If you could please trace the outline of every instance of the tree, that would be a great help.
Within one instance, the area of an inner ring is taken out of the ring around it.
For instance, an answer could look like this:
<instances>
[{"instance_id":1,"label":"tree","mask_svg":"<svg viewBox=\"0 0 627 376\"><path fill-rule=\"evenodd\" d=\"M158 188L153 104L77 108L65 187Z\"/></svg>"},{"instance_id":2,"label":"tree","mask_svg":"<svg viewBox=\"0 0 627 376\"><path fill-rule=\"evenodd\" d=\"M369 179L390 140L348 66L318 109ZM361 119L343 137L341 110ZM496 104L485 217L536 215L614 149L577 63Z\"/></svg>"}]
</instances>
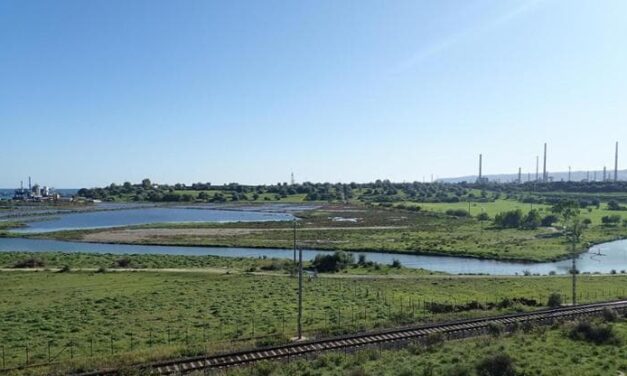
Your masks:
<instances>
[{"instance_id":1,"label":"tree","mask_svg":"<svg viewBox=\"0 0 627 376\"><path fill-rule=\"evenodd\" d=\"M532 230L535 229L541 225L541 219L540 215L537 210L533 209L528 212L524 217L520 226L524 229Z\"/></svg>"},{"instance_id":2,"label":"tree","mask_svg":"<svg viewBox=\"0 0 627 376\"><path fill-rule=\"evenodd\" d=\"M621 220L621 216L619 215L612 215L608 216L603 216L602 219L601 218L603 224L609 226L617 225Z\"/></svg>"},{"instance_id":3,"label":"tree","mask_svg":"<svg viewBox=\"0 0 627 376\"><path fill-rule=\"evenodd\" d=\"M141 184L144 189L150 189L152 186L151 180L147 178L143 179Z\"/></svg>"},{"instance_id":4,"label":"tree","mask_svg":"<svg viewBox=\"0 0 627 376\"><path fill-rule=\"evenodd\" d=\"M312 262L313 267L319 272L337 272L344 269L349 265L354 263L354 258L352 254L345 252L338 251L331 255L326 255L320 254L316 256Z\"/></svg>"},{"instance_id":5,"label":"tree","mask_svg":"<svg viewBox=\"0 0 627 376\"><path fill-rule=\"evenodd\" d=\"M550 214L549 214L542 219L541 224L544 227L549 227L551 226L559 220L559 219L556 215Z\"/></svg>"},{"instance_id":6,"label":"tree","mask_svg":"<svg viewBox=\"0 0 627 376\"><path fill-rule=\"evenodd\" d=\"M480 221L486 221L490 219L489 215L485 212L482 212L477 215L477 219Z\"/></svg>"},{"instance_id":7,"label":"tree","mask_svg":"<svg viewBox=\"0 0 627 376\"><path fill-rule=\"evenodd\" d=\"M523 215L521 209L499 213L495 217L494 222L496 226L503 228L519 228L521 225Z\"/></svg>"},{"instance_id":8,"label":"tree","mask_svg":"<svg viewBox=\"0 0 627 376\"><path fill-rule=\"evenodd\" d=\"M617 201L613 200L612 200L607 203L608 210L618 211L619 210L624 210L625 208L620 205Z\"/></svg>"}]
</instances>

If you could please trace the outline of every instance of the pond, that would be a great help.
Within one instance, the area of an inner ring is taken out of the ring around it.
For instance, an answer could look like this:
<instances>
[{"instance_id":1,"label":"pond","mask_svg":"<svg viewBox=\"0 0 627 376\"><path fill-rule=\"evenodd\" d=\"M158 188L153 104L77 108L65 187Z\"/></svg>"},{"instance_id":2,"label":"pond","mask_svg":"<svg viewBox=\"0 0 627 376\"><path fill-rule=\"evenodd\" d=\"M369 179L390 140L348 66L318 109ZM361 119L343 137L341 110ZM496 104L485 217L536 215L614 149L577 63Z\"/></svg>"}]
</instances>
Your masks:
<instances>
[{"instance_id":1,"label":"pond","mask_svg":"<svg viewBox=\"0 0 627 376\"><path fill-rule=\"evenodd\" d=\"M13 230L20 233L42 232L48 232L66 230L88 229L159 223L198 222L234 222L285 221L295 219L290 213L278 212L243 210L230 210L207 208L199 208L195 210L182 207L147 207L140 208L92 211L78 213L62 214L51 217L41 217L46 220L29 222L27 227Z\"/></svg>"}]
</instances>

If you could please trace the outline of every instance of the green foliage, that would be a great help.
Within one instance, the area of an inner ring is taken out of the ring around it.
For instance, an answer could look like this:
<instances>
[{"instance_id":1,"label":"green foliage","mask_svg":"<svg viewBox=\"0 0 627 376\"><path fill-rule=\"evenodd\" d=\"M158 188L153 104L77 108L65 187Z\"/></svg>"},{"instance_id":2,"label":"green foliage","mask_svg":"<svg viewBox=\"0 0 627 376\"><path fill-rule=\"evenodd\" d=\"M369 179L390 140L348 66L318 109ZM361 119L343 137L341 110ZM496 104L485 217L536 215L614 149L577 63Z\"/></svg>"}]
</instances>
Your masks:
<instances>
[{"instance_id":1,"label":"green foliage","mask_svg":"<svg viewBox=\"0 0 627 376\"><path fill-rule=\"evenodd\" d=\"M562 298L561 294L557 293L551 293L549 296L547 303L547 306L553 308L557 308L561 306L562 304Z\"/></svg>"},{"instance_id":2,"label":"green foliage","mask_svg":"<svg viewBox=\"0 0 627 376\"><path fill-rule=\"evenodd\" d=\"M490 220L490 216L486 212L482 212L477 215L477 219L480 221L486 221Z\"/></svg>"},{"instance_id":3,"label":"green foliage","mask_svg":"<svg viewBox=\"0 0 627 376\"><path fill-rule=\"evenodd\" d=\"M598 344L620 345L622 341L620 339L616 334L612 326L607 324L602 324L595 321L579 321L569 332L569 337L574 340L586 341Z\"/></svg>"},{"instance_id":4,"label":"green foliage","mask_svg":"<svg viewBox=\"0 0 627 376\"><path fill-rule=\"evenodd\" d=\"M450 209L445 212L446 214L447 215L455 217L469 217L470 215L468 211L461 209Z\"/></svg>"},{"instance_id":5,"label":"green foliage","mask_svg":"<svg viewBox=\"0 0 627 376\"><path fill-rule=\"evenodd\" d=\"M312 266L319 272L337 272L342 270L346 268L350 265L355 263L354 257L351 253L338 251L331 255L318 254L312 262Z\"/></svg>"},{"instance_id":6,"label":"green foliage","mask_svg":"<svg viewBox=\"0 0 627 376\"><path fill-rule=\"evenodd\" d=\"M621 222L621 216L619 215L612 215L608 216L603 216L601 220L604 225L616 225Z\"/></svg>"},{"instance_id":7,"label":"green foliage","mask_svg":"<svg viewBox=\"0 0 627 376\"><path fill-rule=\"evenodd\" d=\"M513 360L508 354L504 353L500 353L492 355L486 357L478 363L476 367L476 371L479 376L515 376L516 374Z\"/></svg>"},{"instance_id":8,"label":"green foliage","mask_svg":"<svg viewBox=\"0 0 627 376\"><path fill-rule=\"evenodd\" d=\"M544 227L549 227L556 223L559 219L556 215L550 214L548 215L547 215L542 218L541 225Z\"/></svg>"},{"instance_id":9,"label":"green foliage","mask_svg":"<svg viewBox=\"0 0 627 376\"><path fill-rule=\"evenodd\" d=\"M521 209L515 209L517 210L509 211L497 214L494 219L494 224L501 228L517 228L521 227L523 216Z\"/></svg>"},{"instance_id":10,"label":"green foliage","mask_svg":"<svg viewBox=\"0 0 627 376\"><path fill-rule=\"evenodd\" d=\"M531 210L524 216L520 225L521 228L528 230L534 230L540 226L542 222L541 216L540 215L538 211L534 209L535 210Z\"/></svg>"}]
</instances>

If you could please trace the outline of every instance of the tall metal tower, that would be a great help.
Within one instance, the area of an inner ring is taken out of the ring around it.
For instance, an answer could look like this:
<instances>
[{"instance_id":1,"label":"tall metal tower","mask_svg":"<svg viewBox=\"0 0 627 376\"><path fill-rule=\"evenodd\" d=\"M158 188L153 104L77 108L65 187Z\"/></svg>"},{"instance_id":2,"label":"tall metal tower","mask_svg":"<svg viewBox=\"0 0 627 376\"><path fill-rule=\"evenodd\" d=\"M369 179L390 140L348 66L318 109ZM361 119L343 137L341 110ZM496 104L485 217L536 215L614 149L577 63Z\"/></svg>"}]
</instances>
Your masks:
<instances>
[{"instance_id":1,"label":"tall metal tower","mask_svg":"<svg viewBox=\"0 0 627 376\"><path fill-rule=\"evenodd\" d=\"M614 177L614 182L617 182L618 178L618 142L616 142L615 151L615 158Z\"/></svg>"},{"instance_id":2,"label":"tall metal tower","mask_svg":"<svg viewBox=\"0 0 627 376\"><path fill-rule=\"evenodd\" d=\"M478 175L480 181L482 178L482 154L480 154L479 157L479 170Z\"/></svg>"},{"instance_id":3,"label":"tall metal tower","mask_svg":"<svg viewBox=\"0 0 627 376\"><path fill-rule=\"evenodd\" d=\"M548 181L547 166L547 143L544 143L544 150L543 169L543 182L547 182Z\"/></svg>"},{"instance_id":4,"label":"tall metal tower","mask_svg":"<svg viewBox=\"0 0 627 376\"><path fill-rule=\"evenodd\" d=\"M522 184L522 171L521 167L519 167L518 172L518 184Z\"/></svg>"}]
</instances>

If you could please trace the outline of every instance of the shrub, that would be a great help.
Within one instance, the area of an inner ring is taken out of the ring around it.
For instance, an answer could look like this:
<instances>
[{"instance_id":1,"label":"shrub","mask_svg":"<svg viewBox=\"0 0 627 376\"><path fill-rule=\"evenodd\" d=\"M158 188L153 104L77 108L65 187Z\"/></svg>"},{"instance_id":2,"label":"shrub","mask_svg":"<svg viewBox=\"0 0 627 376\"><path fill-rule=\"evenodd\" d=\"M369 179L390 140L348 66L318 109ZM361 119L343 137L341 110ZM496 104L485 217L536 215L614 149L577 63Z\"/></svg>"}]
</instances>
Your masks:
<instances>
[{"instance_id":1,"label":"shrub","mask_svg":"<svg viewBox=\"0 0 627 376\"><path fill-rule=\"evenodd\" d=\"M65 265L57 272L62 273L72 272L71 271L71 269L69 265Z\"/></svg>"},{"instance_id":2,"label":"shrub","mask_svg":"<svg viewBox=\"0 0 627 376\"><path fill-rule=\"evenodd\" d=\"M512 359L508 354L503 353L499 353L494 355L489 356L480 361L476 366L476 371L479 376L514 376L515 372L514 363Z\"/></svg>"},{"instance_id":3,"label":"shrub","mask_svg":"<svg viewBox=\"0 0 627 376\"><path fill-rule=\"evenodd\" d=\"M103 266L102 266L98 268L96 272L97 273L106 273L107 271L107 269Z\"/></svg>"},{"instance_id":4,"label":"shrub","mask_svg":"<svg viewBox=\"0 0 627 376\"><path fill-rule=\"evenodd\" d=\"M481 221L485 221L490 220L490 218L488 214L484 212L481 212L481 213L477 215L477 219Z\"/></svg>"},{"instance_id":5,"label":"shrub","mask_svg":"<svg viewBox=\"0 0 627 376\"><path fill-rule=\"evenodd\" d=\"M602 314L602 318L607 322L613 322L617 320L618 319L618 315L616 311L610 308L607 307L603 309Z\"/></svg>"},{"instance_id":6,"label":"shrub","mask_svg":"<svg viewBox=\"0 0 627 376\"><path fill-rule=\"evenodd\" d=\"M452 376L470 376L472 375L472 371L468 366L462 365L457 365L452 368L448 370L447 375Z\"/></svg>"},{"instance_id":7,"label":"shrub","mask_svg":"<svg viewBox=\"0 0 627 376\"><path fill-rule=\"evenodd\" d=\"M354 256L350 253L338 251L331 255L324 255L320 254L316 256L312 262L313 267L319 272L337 272L344 269L350 265L354 263Z\"/></svg>"},{"instance_id":8,"label":"shrub","mask_svg":"<svg viewBox=\"0 0 627 376\"><path fill-rule=\"evenodd\" d=\"M468 211L461 209L449 209L444 213L447 215L457 217L469 217L470 215Z\"/></svg>"},{"instance_id":9,"label":"shrub","mask_svg":"<svg viewBox=\"0 0 627 376\"><path fill-rule=\"evenodd\" d=\"M569 337L574 340L578 340L595 343L596 344L612 344L616 345L620 344L620 341L613 329L613 327L609 325L605 325L589 322L580 321L569 331Z\"/></svg>"},{"instance_id":10,"label":"shrub","mask_svg":"<svg viewBox=\"0 0 627 376\"><path fill-rule=\"evenodd\" d=\"M357 263L362 266L366 264L367 260L366 261L366 256L367 255L362 254L358 255L358 261Z\"/></svg>"},{"instance_id":11,"label":"shrub","mask_svg":"<svg viewBox=\"0 0 627 376\"><path fill-rule=\"evenodd\" d=\"M431 333L425 337L424 342L425 346L429 347L433 347L441 344L444 342L444 338L442 334L440 333Z\"/></svg>"},{"instance_id":12,"label":"shrub","mask_svg":"<svg viewBox=\"0 0 627 376\"><path fill-rule=\"evenodd\" d=\"M504 327L503 324L492 322L488 324L488 328L487 329L489 334L495 337L499 337L504 331Z\"/></svg>"},{"instance_id":13,"label":"shrub","mask_svg":"<svg viewBox=\"0 0 627 376\"><path fill-rule=\"evenodd\" d=\"M542 220L537 210L533 209L528 212L523 218L521 224L520 223L521 228L529 230L535 229L541 225L542 221Z\"/></svg>"},{"instance_id":14,"label":"shrub","mask_svg":"<svg viewBox=\"0 0 627 376\"><path fill-rule=\"evenodd\" d=\"M116 267L123 268L129 268L131 265L131 261L128 257L124 257L119 259L115 262Z\"/></svg>"},{"instance_id":15,"label":"shrub","mask_svg":"<svg viewBox=\"0 0 627 376\"><path fill-rule=\"evenodd\" d=\"M523 217L522 211L520 209L499 213L495 216L494 223L497 226L503 228L519 228L521 225Z\"/></svg>"},{"instance_id":16,"label":"shrub","mask_svg":"<svg viewBox=\"0 0 627 376\"><path fill-rule=\"evenodd\" d=\"M393 259L391 266L391 267L396 268L401 268L402 264L401 263L398 259Z\"/></svg>"},{"instance_id":17,"label":"shrub","mask_svg":"<svg viewBox=\"0 0 627 376\"><path fill-rule=\"evenodd\" d=\"M604 225L614 225L618 224L621 220L621 216L619 215L611 215L609 216L603 216L601 220Z\"/></svg>"},{"instance_id":18,"label":"shrub","mask_svg":"<svg viewBox=\"0 0 627 376\"><path fill-rule=\"evenodd\" d=\"M555 215L550 214L542 218L541 225L544 227L549 227L551 226L558 221L558 217Z\"/></svg>"},{"instance_id":19,"label":"shrub","mask_svg":"<svg viewBox=\"0 0 627 376\"><path fill-rule=\"evenodd\" d=\"M548 307L555 308L560 307L562 304L562 296L558 293L551 293L548 298L547 305Z\"/></svg>"},{"instance_id":20,"label":"shrub","mask_svg":"<svg viewBox=\"0 0 627 376\"><path fill-rule=\"evenodd\" d=\"M47 264L42 260L35 257L31 257L26 259L17 261L14 265L13 267L16 268L32 268L43 267Z\"/></svg>"}]
</instances>

